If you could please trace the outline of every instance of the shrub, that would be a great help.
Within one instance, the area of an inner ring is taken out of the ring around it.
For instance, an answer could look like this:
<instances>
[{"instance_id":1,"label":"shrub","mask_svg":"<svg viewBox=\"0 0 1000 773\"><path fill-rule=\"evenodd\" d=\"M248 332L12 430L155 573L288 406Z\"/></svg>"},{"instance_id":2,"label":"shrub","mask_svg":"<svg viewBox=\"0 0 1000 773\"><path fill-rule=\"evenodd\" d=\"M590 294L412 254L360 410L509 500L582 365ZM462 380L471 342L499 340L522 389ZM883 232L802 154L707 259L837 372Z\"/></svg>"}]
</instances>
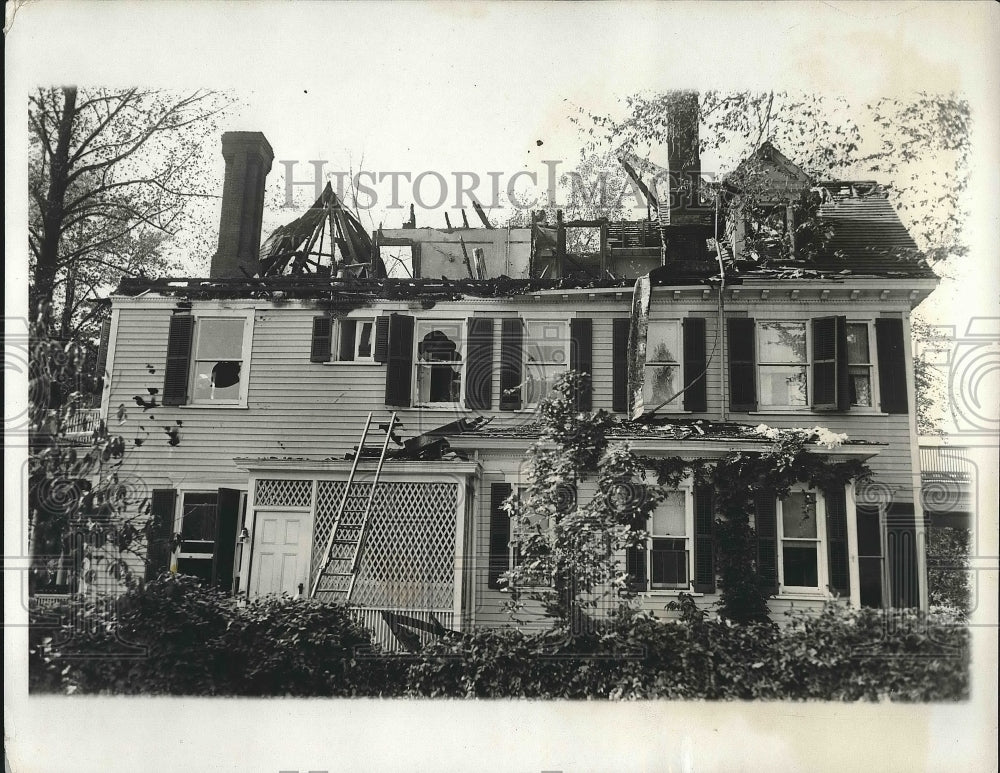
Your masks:
<instances>
[{"instance_id":1,"label":"shrub","mask_svg":"<svg viewBox=\"0 0 1000 773\"><path fill-rule=\"evenodd\" d=\"M350 617L343 607L306 599L264 597L252 602L234 617L218 644L226 653L224 684L229 694L252 695L338 696L392 694L399 679L395 672L399 667L392 658L378 656L372 649L370 634Z\"/></svg>"},{"instance_id":2,"label":"shrub","mask_svg":"<svg viewBox=\"0 0 1000 773\"><path fill-rule=\"evenodd\" d=\"M37 692L214 695L386 695L401 690L403 666L396 660L373 653L369 633L355 623L343 607L285 597L261 599L241 608L234 599L203 585L194 577L168 574L116 599L101 599L96 603L75 599L57 610L31 613L30 688Z\"/></svg>"}]
</instances>

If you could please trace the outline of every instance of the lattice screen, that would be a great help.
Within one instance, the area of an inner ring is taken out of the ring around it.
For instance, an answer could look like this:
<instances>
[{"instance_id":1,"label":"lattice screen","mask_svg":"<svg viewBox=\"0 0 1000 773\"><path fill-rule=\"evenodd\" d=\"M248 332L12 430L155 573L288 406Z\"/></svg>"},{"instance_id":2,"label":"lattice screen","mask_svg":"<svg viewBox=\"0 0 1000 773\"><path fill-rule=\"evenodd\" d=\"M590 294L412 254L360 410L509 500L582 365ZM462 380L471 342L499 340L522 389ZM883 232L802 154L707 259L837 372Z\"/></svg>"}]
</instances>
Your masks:
<instances>
[{"instance_id":1,"label":"lattice screen","mask_svg":"<svg viewBox=\"0 0 1000 773\"><path fill-rule=\"evenodd\" d=\"M261 479L257 481L255 500L255 507L294 507L311 508L312 490L312 480Z\"/></svg>"},{"instance_id":2,"label":"lattice screen","mask_svg":"<svg viewBox=\"0 0 1000 773\"><path fill-rule=\"evenodd\" d=\"M366 543L362 552L352 603L372 607L431 609L449 609L453 606L456 514L458 503L458 485L453 483L380 483L376 490ZM314 522L313 571L315 577L344 489L344 481L319 481L317 493L317 510ZM356 484L352 493L368 495L371 484Z\"/></svg>"}]
</instances>

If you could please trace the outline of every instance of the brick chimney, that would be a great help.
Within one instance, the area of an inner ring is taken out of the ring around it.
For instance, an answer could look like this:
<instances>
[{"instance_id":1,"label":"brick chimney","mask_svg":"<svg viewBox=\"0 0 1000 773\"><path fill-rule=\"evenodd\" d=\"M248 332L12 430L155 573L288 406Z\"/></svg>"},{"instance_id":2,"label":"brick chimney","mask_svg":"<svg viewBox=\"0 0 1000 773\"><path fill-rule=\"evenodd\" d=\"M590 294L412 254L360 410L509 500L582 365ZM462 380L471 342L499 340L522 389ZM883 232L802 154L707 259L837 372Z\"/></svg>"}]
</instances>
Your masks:
<instances>
[{"instance_id":1,"label":"brick chimney","mask_svg":"<svg viewBox=\"0 0 1000 773\"><path fill-rule=\"evenodd\" d=\"M699 134L699 96L697 91L685 90L675 92L668 119L668 165L671 182L671 210L675 211L697 206L700 169Z\"/></svg>"},{"instance_id":2,"label":"brick chimney","mask_svg":"<svg viewBox=\"0 0 1000 773\"><path fill-rule=\"evenodd\" d=\"M270 170L274 156L272 148L261 132L225 132L222 137L222 153L226 164L218 247L211 260L210 278L243 277L241 267L251 276L257 274L266 176Z\"/></svg>"}]
</instances>

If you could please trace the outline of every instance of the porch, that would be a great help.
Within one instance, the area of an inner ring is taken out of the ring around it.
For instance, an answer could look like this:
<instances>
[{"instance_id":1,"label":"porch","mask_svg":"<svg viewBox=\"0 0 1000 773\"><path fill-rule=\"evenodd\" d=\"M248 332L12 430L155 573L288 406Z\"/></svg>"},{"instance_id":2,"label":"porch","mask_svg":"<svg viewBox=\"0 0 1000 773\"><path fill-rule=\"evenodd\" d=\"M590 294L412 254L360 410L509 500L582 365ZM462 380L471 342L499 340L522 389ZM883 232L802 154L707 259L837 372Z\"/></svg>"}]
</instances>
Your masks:
<instances>
[{"instance_id":1,"label":"porch","mask_svg":"<svg viewBox=\"0 0 1000 773\"><path fill-rule=\"evenodd\" d=\"M465 627L471 616L472 594L471 573L473 500L480 467L476 461L387 461L375 488L366 537L359 554L354 585L348 603L356 619L372 632L373 638L385 651L401 651ZM237 590L250 596L284 592L292 596L308 594L319 572L341 501L345 495L351 464L349 460L242 459L236 463L248 471L248 500L243 529L243 547L237 559ZM369 496L376 465L375 460L360 461L351 495Z\"/></svg>"}]
</instances>

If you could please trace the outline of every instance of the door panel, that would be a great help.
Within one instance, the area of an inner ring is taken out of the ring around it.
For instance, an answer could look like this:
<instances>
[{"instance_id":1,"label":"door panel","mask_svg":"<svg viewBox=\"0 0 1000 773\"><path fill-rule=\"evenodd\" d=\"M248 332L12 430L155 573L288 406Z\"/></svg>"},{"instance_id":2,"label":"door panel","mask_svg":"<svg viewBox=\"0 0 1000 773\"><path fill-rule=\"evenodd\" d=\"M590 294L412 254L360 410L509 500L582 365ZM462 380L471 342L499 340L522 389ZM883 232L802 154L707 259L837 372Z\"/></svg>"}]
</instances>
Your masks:
<instances>
[{"instance_id":1,"label":"door panel","mask_svg":"<svg viewBox=\"0 0 1000 773\"><path fill-rule=\"evenodd\" d=\"M311 520L308 512L286 512L256 511L256 532L250 581L250 595L278 594L285 593L293 597L299 593L299 584L308 585L310 552Z\"/></svg>"}]
</instances>

